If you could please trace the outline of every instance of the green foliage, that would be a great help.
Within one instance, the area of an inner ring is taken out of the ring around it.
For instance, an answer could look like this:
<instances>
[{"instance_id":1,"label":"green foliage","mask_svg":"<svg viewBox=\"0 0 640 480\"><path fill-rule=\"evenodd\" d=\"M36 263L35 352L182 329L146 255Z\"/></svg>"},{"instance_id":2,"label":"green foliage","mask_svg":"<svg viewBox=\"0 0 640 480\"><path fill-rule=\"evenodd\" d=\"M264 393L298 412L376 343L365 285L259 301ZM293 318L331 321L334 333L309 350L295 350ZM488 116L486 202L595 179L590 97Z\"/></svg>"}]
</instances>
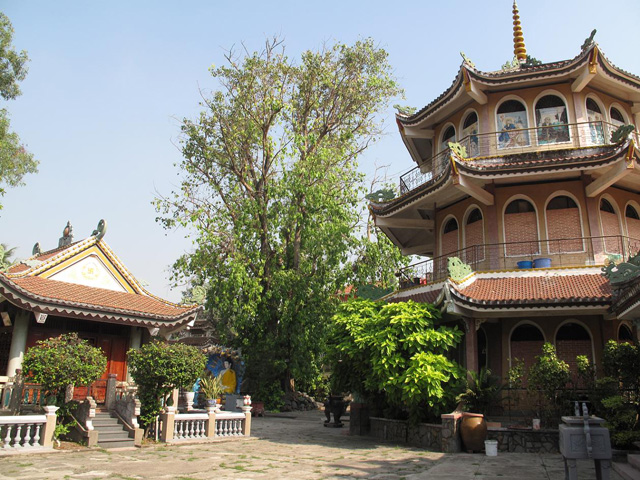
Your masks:
<instances>
[{"instance_id":1,"label":"green foliage","mask_svg":"<svg viewBox=\"0 0 640 480\"><path fill-rule=\"evenodd\" d=\"M361 299L354 299L343 303L334 317L329 344L328 359L332 367L333 392L349 391L371 397L383 394L388 405L397 410L406 409L411 419L416 421L426 415L434 416L452 403L457 393L455 383L464 373L460 366L447 358L447 352L461 342L462 332L457 329L443 326L436 328L433 322L440 318L439 312L432 305L409 302L384 304Z\"/></svg>"},{"instance_id":2,"label":"green foliage","mask_svg":"<svg viewBox=\"0 0 640 480\"><path fill-rule=\"evenodd\" d=\"M101 349L91 346L86 340L80 339L76 333L70 333L39 341L25 353L23 364L23 370L32 382L41 384L46 396L55 396L57 405L62 406L67 385L82 386L88 386L102 376L106 369L107 360Z\"/></svg>"},{"instance_id":3,"label":"green foliage","mask_svg":"<svg viewBox=\"0 0 640 480\"><path fill-rule=\"evenodd\" d=\"M558 359L555 346L548 342L544 342L541 355L537 356L535 362L530 368L528 374L528 389L536 391L546 400L540 408L539 414L543 423L547 425L555 424L560 416L565 398L569 393L567 387L571 380L570 369L569 365L565 362Z\"/></svg>"},{"instance_id":4,"label":"green foliage","mask_svg":"<svg viewBox=\"0 0 640 480\"><path fill-rule=\"evenodd\" d=\"M596 380L591 396L599 415L606 419L611 432L611 439L614 446L618 448L632 448L633 442L640 439L640 426L638 420L640 412L640 350L637 346L625 342L621 343L610 340L605 346L603 354L603 368L605 377Z\"/></svg>"},{"instance_id":5,"label":"green foliage","mask_svg":"<svg viewBox=\"0 0 640 480\"><path fill-rule=\"evenodd\" d=\"M0 271L3 271L9 268L13 263L11 259L17 247L10 248L5 244L0 244Z\"/></svg>"},{"instance_id":6,"label":"green foliage","mask_svg":"<svg viewBox=\"0 0 640 480\"><path fill-rule=\"evenodd\" d=\"M562 360L558 359L555 346L549 342L545 342L542 348L542 354L536 357L535 363L530 367L529 372L528 381L530 388L540 390L548 400L555 400L559 390L565 389L571 379L569 365Z\"/></svg>"},{"instance_id":7,"label":"green foliage","mask_svg":"<svg viewBox=\"0 0 640 480\"><path fill-rule=\"evenodd\" d=\"M470 412L481 413L487 416L490 412L491 408L499 404L502 399L502 392L504 387L498 376L492 374L491 370L483 366L478 373L472 370L467 371L467 379L464 392L457 397L456 401L464 404L466 410Z\"/></svg>"},{"instance_id":8,"label":"green foliage","mask_svg":"<svg viewBox=\"0 0 640 480\"><path fill-rule=\"evenodd\" d=\"M170 344L154 341L144 345L138 350L131 349L128 353L128 363L131 375L138 387L138 392L141 403L141 411L140 420L143 427L148 427L162 410L162 401L167 398L174 388L186 388L192 386L206 366L206 356L195 347L178 343Z\"/></svg>"},{"instance_id":9,"label":"green foliage","mask_svg":"<svg viewBox=\"0 0 640 480\"><path fill-rule=\"evenodd\" d=\"M199 387L199 391L207 400L212 399L216 399L220 398L225 389L224 385L222 383L222 376L215 376L208 372L205 376L200 379Z\"/></svg>"},{"instance_id":10,"label":"green foliage","mask_svg":"<svg viewBox=\"0 0 640 480\"><path fill-rule=\"evenodd\" d=\"M507 375L507 379L509 387L513 389L517 389L522 388L523 380L526 369L524 359L520 359L516 357L513 357L511 366L508 370Z\"/></svg>"},{"instance_id":11,"label":"green foliage","mask_svg":"<svg viewBox=\"0 0 640 480\"><path fill-rule=\"evenodd\" d=\"M22 178L28 173L36 173L38 162L33 159L33 155L26 150L20 141L19 136L10 130L10 123L8 111L0 107L0 195L4 195L5 191L1 185L12 187L23 185ZM8 18L0 12L0 96L5 100L16 99L21 93L18 83L26 78L28 57L25 51L17 52L12 45L12 40L14 31Z\"/></svg>"},{"instance_id":12,"label":"green foliage","mask_svg":"<svg viewBox=\"0 0 640 480\"><path fill-rule=\"evenodd\" d=\"M350 45L336 44L316 52L306 51L297 64L286 56L279 40L268 41L263 51L238 56L230 52L225 66L210 69L220 88L204 99L200 116L194 120L185 119L182 126L182 180L178 191L155 202L165 228L183 227L193 231L194 249L174 264L175 280L189 279L196 285L207 285L206 307L219 328L220 341L241 349L247 364L248 385L255 396L269 393L267 387L294 389L294 379L308 384L319 375L328 323L337 302L336 294L349 280L349 261L360 242L355 227L359 220L357 207L363 196L362 176L357 170L357 158L382 132L377 115L400 90L392 76L386 53L369 39Z\"/></svg>"}]
</instances>

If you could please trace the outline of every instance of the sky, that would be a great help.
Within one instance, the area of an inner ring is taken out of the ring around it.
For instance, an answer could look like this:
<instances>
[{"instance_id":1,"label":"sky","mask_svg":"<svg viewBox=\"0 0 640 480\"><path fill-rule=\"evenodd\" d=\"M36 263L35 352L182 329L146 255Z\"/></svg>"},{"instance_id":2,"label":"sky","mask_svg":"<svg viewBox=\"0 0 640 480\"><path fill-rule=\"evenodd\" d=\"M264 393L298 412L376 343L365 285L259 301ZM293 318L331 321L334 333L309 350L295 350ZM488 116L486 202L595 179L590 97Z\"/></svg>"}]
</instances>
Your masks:
<instances>
[{"instance_id":1,"label":"sky","mask_svg":"<svg viewBox=\"0 0 640 480\"><path fill-rule=\"evenodd\" d=\"M179 182L180 152L178 146L181 119L197 117L201 93L217 89L207 69L224 64L224 53L243 44L249 51L260 50L266 40L276 35L284 40L289 57L297 59L303 51L320 49L324 43L352 43L370 36L385 51L406 97L390 102L422 108L451 85L462 63L461 50L483 71L497 70L513 56L511 1L430 0L397 2L370 0L309 2L289 1L128 1L0 0L0 10L8 16L15 30L13 45L19 50L28 50L30 72L21 86L23 95L16 100L1 103L10 113L12 128L40 162L39 173L25 177L26 186L7 190L0 213L0 242L17 247L16 258L28 258L36 241L46 250L55 248L67 221L71 221L76 241L88 237L102 218L108 223L105 240L133 274L155 295L179 302L183 287L171 288L171 263L191 249L190 231L162 229L151 201L159 195L169 195ZM528 53L546 63L575 57L593 28L597 29L595 40L614 65L640 76L640 32L636 24L640 14L640 3L636 0L606 2L591 0L521 0L518 5ZM360 168L372 178L377 166L388 166L387 175L394 180L413 165L395 127L393 107L380 114L388 133L359 158Z\"/></svg>"}]
</instances>

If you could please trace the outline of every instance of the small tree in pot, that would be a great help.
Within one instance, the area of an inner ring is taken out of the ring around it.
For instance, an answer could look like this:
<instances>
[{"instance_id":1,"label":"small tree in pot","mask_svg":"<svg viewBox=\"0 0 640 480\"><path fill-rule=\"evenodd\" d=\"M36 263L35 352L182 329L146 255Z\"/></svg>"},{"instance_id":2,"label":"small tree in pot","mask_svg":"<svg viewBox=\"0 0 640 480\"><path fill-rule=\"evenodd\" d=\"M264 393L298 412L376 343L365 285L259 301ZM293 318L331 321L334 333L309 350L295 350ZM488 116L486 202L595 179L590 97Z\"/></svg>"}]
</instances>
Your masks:
<instances>
[{"instance_id":1,"label":"small tree in pot","mask_svg":"<svg viewBox=\"0 0 640 480\"><path fill-rule=\"evenodd\" d=\"M225 389L220 376L217 377L209 373L200 379L199 388L199 392L207 402L209 406L214 406L223 393Z\"/></svg>"}]
</instances>

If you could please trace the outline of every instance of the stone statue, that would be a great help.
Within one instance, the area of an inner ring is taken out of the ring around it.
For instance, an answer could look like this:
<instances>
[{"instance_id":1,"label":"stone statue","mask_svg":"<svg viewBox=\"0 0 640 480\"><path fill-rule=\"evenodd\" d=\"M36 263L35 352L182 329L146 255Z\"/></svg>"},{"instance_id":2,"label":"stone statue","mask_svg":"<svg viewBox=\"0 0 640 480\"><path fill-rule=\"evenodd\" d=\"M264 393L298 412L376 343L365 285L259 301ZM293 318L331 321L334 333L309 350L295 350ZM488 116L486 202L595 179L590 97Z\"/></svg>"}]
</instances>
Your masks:
<instances>
[{"instance_id":1,"label":"stone statue","mask_svg":"<svg viewBox=\"0 0 640 480\"><path fill-rule=\"evenodd\" d=\"M631 132L633 132L635 129L634 125L621 125L612 133L611 138L611 143L616 144L626 140Z\"/></svg>"},{"instance_id":2,"label":"stone statue","mask_svg":"<svg viewBox=\"0 0 640 480\"><path fill-rule=\"evenodd\" d=\"M63 231L63 235L59 240L58 248L70 245L73 243L73 228L69 221L68 221L66 226Z\"/></svg>"},{"instance_id":3,"label":"stone statue","mask_svg":"<svg viewBox=\"0 0 640 480\"><path fill-rule=\"evenodd\" d=\"M581 47L582 51L586 50L590 45L594 43L594 38L597 31L596 29L593 29L589 37L587 37Z\"/></svg>"}]
</instances>

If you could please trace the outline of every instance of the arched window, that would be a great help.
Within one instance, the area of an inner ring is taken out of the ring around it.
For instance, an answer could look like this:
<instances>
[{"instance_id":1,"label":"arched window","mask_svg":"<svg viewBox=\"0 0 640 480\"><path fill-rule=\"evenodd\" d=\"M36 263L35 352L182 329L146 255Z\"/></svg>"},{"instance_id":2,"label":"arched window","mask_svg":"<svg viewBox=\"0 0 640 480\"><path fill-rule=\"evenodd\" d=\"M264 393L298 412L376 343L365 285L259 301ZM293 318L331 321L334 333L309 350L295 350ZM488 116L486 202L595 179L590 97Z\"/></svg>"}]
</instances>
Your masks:
<instances>
[{"instance_id":1,"label":"arched window","mask_svg":"<svg viewBox=\"0 0 640 480\"><path fill-rule=\"evenodd\" d=\"M567 110L564 101L559 97L555 95L545 95L536 102L535 111L535 116L537 128L538 144L542 145L569 142L570 138L569 134Z\"/></svg>"},{"instance_id":2,"label":"arched window","mask_svg":"<svg viewBox=\"0 0 640 480\"><path fill-rule=\"evenodd\" d=\"M467 153L469 157L474 157L479 154L478 131L478 118L476 112L470 112L465 118L461 135L461 140L467 149Z\"/></svg>"},{"instance_id":3,"label":"arched window","mask_svg":"<svg viewBox=\"0 0 640 480\"><path fill-rule=\"evenodd\" d=\"M601 198L599 211L601 220L602 232L604 238L605 253L616 254L622 254L622 243L619 218L612 204L607 199Z\"/></svg>"},{"instance_id":4,"label":"arched window","mask_svg":"<svg viewBox=\"0 0 640 480\"><path fill-rule=\"evenodd\" d=\"M542 347L544 343L544 336L537 326L529 324L522 324L513 330L510 339L510 363L514 367L516 359L524 362L525 372L535 363L535 357L541 354ZM526 386L526 372L523 380L523 386Z\"/></svg>"},{"instance_id":5,"label":"arched window","mask_svg":"<svg viewBox=\"0 0 640 480\"><path fill-rule=\"evenodd\" d=\"M592 144L604 144L604 127L603 129L604 116L598 103L593 98L587 98L586 103L587 116L589 125L590 140Z\"/></svg>"},{"instance_id":6,"label":"arched window","mask_svg":"<svg viewBox=\"0 0 640 480\"><path fill-rule=\"evenodd\" d=\"M634 343L631 329L625 324L620 324L618 331L618 341L621 342Z\"/></svg>"},{"instance_id":7,"label":"arched window","mask_svg":"<svg viewBox=\"0 0 640 480\"><path fill-rule=\"evenodd\" d=\"M449 148L449 142L455 142L456 140L456 132L454 127L450 125L444 131L442 135L441 150L445 150L445 149Z\"/></svg>"},{"instance_id":8,"label":"arched window","mask_svg":"<svg viewBox=\"0 0 640 480\"><path fill-rule=\"evenodd\" d=\"M558 358L569 364L570 370L575 382L577 379L577 367L576 356L583 355L587 357L592 364L593 362L593 353L591 337L586 329L581 325L577 323L566 323L559 328L556 334L556 349Z\"/></svg>"},{"instance_id":9,"label":"arched window","mask_svg":"<svg viewBox=\"0 0 640 480\"><path fill-rule=\"evenodd\" d=\"M516 100L507 100L498 107L497 114L497 120L498 140L498 148L511 148L530 145L529 134L527 130L528 126L527 114L525 106L520 102Z\"/></svg>"},{"instance_id":10,"label":"arched window","mask_svg":"<svg viewBox=\"0 0 640 480\"><path fill-rule=\"evenodd\" d=\"M624 117L618 108L612 106L610 109L610 113L611 123L615 126L614 129L620 126L625 124L626 122Z\"/></svg>"},{"instance_id":11,"label":"arched window","mask_svg":"<svg viewBox=\"0 0 640 480\"><path fill-rule=\"evenodd\" d=\"M469 214L466 219L464 235L465 261L471 265L476 265L485 259L484 246L484 233L483 218L481 210L476 207Z\"/></svg>"},{"instance_id":12,"label":"arched window","mask_svg":"<svg viewBox=\"0 0 640 480\"><path fill-rule=\"evenodd\" d=\"M633 243L631 253L635 254L635 250L637 250L637 246L640 241L640 216L634 205L628 204L625 209L625 217L627 228L627 234L630 238L630 242Z\"/></svg>"},{"instance_id":13,"label":"arched window","mask_svg":"<svg viewBox=\"0 0 640 480\"><path fill-rule=\"evenodd\" d=\"M443 229L441 249L442 254L444 255L455 252L459 250L458 232L459 228L457 220L454 218L450 218L444 225Z\"/></svg>"},{"instance_id":14,"label":"arched window","mask_svg":"<svg viewBox=\"0 0 640 480\"><path fill-rule=\"evenodd\" d=\"M505 250L506 256L516 256L535 255L539 254L539 244L537 215L533 204L527 200L523 199L516 199L509 203L505 210L504 216Z\"/></svg>"},{"instance_id":15,"label":"arched window","mask_svg":"<svg viewBox=\"0 0 640 480\"><path fill-rule=\"evenodd\" d=\"M549 253L558 253L579 252L584 250L582 235L582 227L579 208L575 201L570 196L560 195L550 200L546 208L547 232L549 243Z\"/></svg>"}]
</instances>

